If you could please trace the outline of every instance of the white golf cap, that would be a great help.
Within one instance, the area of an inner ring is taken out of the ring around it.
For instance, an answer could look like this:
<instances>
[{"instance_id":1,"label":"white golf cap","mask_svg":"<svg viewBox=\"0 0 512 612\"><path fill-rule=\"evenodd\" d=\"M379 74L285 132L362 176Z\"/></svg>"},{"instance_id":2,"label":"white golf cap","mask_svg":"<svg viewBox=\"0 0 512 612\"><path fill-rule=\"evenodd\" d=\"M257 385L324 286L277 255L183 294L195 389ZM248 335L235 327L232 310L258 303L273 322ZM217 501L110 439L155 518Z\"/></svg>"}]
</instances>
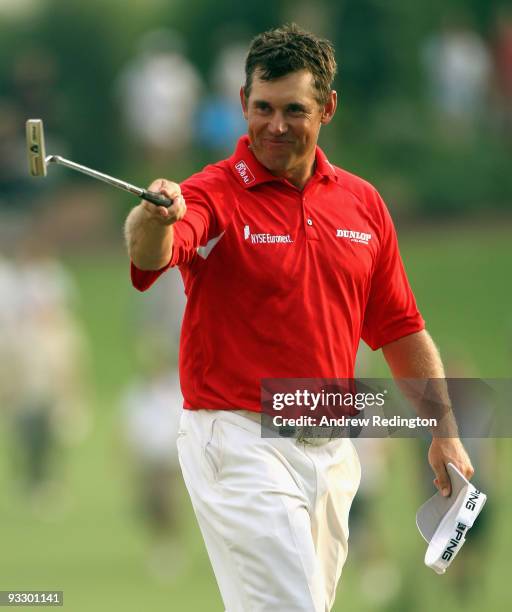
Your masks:
<instances>
[{"instance_id":1,"label":"white golf cap","mask_svg":"<svg viewBox=\"0 0 512 612\"><path fill-rule=\"evenodd\" d=\"M467 531L472 527L476 518L484 506L487 496L472 485L459 471L452 463L448 463L447 470L450 478L452 491L449 497L443 497L439 491L420 507L416 515L416 524L421 534L429 545L425 555L425 564L439 574L443 574L461 548L464 543Z\"/></svg>"}]
</instances>

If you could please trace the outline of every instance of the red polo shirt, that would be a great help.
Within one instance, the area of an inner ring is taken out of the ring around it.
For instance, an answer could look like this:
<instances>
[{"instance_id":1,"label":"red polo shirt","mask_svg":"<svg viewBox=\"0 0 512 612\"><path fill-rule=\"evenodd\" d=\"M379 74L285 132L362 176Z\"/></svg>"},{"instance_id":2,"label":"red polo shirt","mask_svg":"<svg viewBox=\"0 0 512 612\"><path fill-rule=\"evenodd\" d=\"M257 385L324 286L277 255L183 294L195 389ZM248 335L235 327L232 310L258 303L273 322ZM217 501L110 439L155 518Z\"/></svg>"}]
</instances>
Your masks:
<instances>
[{"instance_id":1,"label":"red polo shirt","mask_svg":"<svg viewBox=\"0 0 512 612\"><path fill-rule=\"evenodd\" d=\"M320 147L316 151L316 171L302 191L266 170L252 155L247 136L241 138L231 158L209 166L180 184L187 206L185 218L174 226L174 246L169 265L157 271L142 271L131 265L132 284L143 292L170 266L180 266L187 298L180 343L180 375L185 408L231 409L236 407L260 412L260 380L264 378L353 378L357 348L361 337L374 349L424 328L424 321L419 313L401 261L395 231L386 206L375 189L364 180L330 164Z\"/></svg>"}]
</instances>

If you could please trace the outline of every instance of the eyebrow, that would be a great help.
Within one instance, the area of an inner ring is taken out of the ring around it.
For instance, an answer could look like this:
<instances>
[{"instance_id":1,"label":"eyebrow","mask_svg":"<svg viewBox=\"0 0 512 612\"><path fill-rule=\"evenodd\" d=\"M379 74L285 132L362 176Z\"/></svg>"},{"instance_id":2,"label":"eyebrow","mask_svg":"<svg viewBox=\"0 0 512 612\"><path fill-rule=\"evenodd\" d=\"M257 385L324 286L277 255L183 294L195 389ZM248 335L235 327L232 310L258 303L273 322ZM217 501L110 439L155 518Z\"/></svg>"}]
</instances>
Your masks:
<instances>
[{"instance_id":1,"label":"eyebrow","mask_svg":"<svg viewBox=\"0 0 512 612\"><path fill-rule=\"evenodd\" d=\"M303 104L298 102L292 102L286 105L286 110L297 111L306 111L307 107ZM267 101L258 99L253 102L254 106L261 107L259 108L265 107L269 107L272 105Z\"/></svg>"}]
</instances>

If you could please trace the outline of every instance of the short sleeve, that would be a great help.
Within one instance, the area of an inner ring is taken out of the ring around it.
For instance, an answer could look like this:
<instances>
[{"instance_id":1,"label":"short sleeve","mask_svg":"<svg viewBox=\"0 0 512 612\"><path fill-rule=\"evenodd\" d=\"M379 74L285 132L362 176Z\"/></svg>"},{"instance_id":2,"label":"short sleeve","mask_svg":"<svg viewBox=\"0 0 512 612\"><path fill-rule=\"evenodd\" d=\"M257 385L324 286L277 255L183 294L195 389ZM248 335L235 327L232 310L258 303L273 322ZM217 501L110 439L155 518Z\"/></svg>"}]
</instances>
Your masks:
<instances>
[{"instance_id":1,"label":"short sleeve","mask_svg":"<svg viewBox=\"0 0 512 612\"><path fill-rule=\"evenodd\" d=\"M140 270L131 260L130 265L130 274L133 287L140 291L144 291L150 288L153 283L158 279L158 277L170 267L170 262L165 266L157 270Z\"/></svg>"},{"instance_id":2,"label":"short sleeve","mask_svg":"<svg viewBox=\"0 0 512 612\"><path fill-rule=\"evenodd\" d=\"M131 280L134 287L141 291L146 291L169 267L190 265L197 256L197 248L206 244L210 238L210 235L215 233L216 223L212 197L207 188L201 184L200 175L195 175L181 184L181 189L187 208L184 218L173 226L174 230L174 236L172 253L169 262L163 267L158 270L141 270L131 261Z\"/></svg>"},{"instance_id":3,"label":"short sleeve","mask_svg":"<svg viewBox=\"0 0 512 612\"><path fill-rule=\"evenodd\" d=\"M371 286L363 323L362 338L374 351L388 343L424 329L425 323L417 307L414 295L410 286L399 251L398 242L395 229L387 208L379 197L382 219L382 228L380 250L371 282Z\"/></svg>"}]
</instances>

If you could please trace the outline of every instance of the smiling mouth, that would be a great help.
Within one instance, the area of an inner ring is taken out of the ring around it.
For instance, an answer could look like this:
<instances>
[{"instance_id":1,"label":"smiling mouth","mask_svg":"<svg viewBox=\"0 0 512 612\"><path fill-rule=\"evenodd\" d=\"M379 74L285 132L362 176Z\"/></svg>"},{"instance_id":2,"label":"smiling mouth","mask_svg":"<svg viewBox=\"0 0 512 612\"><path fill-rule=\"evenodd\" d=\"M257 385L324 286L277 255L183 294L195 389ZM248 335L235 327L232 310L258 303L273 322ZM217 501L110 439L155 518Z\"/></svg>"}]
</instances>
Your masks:
<instances>
[{"instance_id":1,"label":"smiling mouth","mask_svg":"<svg viewBox=\"0 0 512 612\"><path fill-rule=\"evenodd\" d=\"M266 138L262 140L265 144L273 147L277 147L284 146L292 144L292 142L288 140L285 140L271 139Z\"/></svg>"}]
</instances>

